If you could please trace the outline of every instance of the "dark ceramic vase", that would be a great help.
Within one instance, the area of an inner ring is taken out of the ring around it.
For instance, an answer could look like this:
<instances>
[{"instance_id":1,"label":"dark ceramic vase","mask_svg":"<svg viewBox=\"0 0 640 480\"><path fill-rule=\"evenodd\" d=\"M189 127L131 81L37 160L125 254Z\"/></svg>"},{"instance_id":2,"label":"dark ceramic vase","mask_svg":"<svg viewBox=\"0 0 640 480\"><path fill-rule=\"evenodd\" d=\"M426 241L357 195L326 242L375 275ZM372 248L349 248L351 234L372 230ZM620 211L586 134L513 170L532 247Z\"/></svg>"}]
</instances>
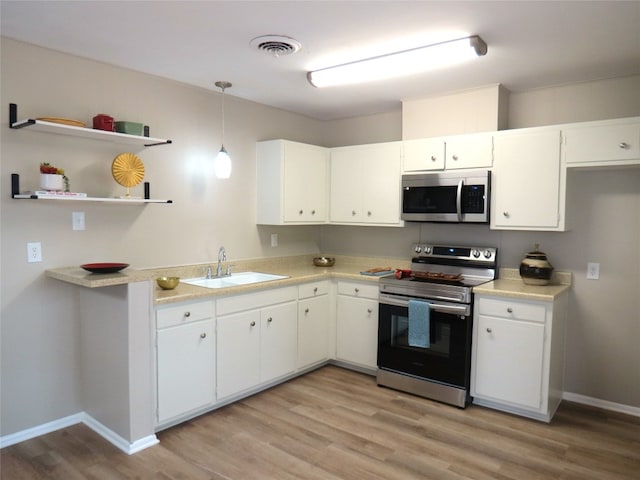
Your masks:
<instances>
[{"instance_id":1,"label":"dark ceramic vase","mask_svg":"<svg viewBox=\"0 0 640 480\"><path fill-rule=\"evenodd\" d=\"M545 285L549 284L554 268L550 263L546 255L538 249L537 243L535 251L527 253L520 265L519 272L524 283L530 285Z\"/></svg>"}]
</instances>

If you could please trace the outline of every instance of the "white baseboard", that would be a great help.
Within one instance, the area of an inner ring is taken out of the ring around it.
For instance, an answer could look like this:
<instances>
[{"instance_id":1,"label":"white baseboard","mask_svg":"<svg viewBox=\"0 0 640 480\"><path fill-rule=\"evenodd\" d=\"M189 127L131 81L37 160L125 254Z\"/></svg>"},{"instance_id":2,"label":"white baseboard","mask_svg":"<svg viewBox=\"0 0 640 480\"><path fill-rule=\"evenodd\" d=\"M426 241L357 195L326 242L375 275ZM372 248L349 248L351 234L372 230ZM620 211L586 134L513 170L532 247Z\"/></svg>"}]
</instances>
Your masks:
<instances>
[{"instance_id":1,"label":"white baseboard","mask_svg":"<svg viewBox=\"0 0 640 480\"><path fill-rule=\"evenodd\" d=\"M50 433L54 431L74 425L82 422L85 415L83 411L69 416L14 433L0 437L0 448L2 448Z\"/></svg>"},{"instance_id":2,"label":"white baseboard","mask_svg":"<svg viewBox=\"0 0 640 480\"><path fill-rule=\"evenodd\" d=\"M151 446L160 443L155 434L136 440L132 444L84 412L75 414L50 422L12 434L0 437L0 448L6 447L77 424L82 423L86 425L105 439L125 453L131 455Z\"/></svg>"},{"instance_id":3,"label":"white baseboard","mask_svg":"<svg viewBox=\"0 0 640 480\"><path fill-rule=\"evenodd\" d=\"M569 392L564 392L561 399L573 402L596 407L606 410L613 411L633 416L640 417L640 408L599 399L582 395Z\"/></svg>"}]
</instances>

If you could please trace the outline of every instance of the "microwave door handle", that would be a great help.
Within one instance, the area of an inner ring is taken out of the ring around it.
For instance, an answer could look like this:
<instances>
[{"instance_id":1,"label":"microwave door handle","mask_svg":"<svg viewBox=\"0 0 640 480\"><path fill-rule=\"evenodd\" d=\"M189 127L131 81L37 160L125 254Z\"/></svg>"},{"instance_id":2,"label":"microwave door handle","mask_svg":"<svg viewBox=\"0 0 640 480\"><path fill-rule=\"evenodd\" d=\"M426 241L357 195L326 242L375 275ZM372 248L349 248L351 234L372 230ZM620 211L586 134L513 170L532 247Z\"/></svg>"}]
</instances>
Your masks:
<instances>
[{"instance_id":1,"label":"microwave door handle","mask_svg":"<svg viewBox=\"0 0 640 480\"><path fill-rule=\"evenodd\" d=\"M462 222L462 190L464 182L461 178L458 184L457 188L456 201L456 210L457 214L458 222Z\"/></svg>"}]
</instances>

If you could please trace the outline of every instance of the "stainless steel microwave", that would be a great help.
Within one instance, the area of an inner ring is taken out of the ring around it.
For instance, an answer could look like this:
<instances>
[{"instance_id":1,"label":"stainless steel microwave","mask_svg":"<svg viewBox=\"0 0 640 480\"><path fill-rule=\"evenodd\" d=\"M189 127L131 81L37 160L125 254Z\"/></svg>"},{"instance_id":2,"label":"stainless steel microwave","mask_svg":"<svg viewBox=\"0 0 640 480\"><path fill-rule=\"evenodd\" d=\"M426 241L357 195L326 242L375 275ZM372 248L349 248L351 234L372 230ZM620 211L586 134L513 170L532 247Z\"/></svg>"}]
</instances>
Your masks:
<instances>
[{"instance_id":1,"label":"stainless steel microwave","mask_svg":"<svg viewBox=\"0 0 640 480\"><path fill-rule=\"evenodd\" d=\"M402 219L407 221L428 222L477 223L489 223L491 175L490 170L460 170L448 172L440 172L406 175L402 175Z\"/></svg>"}]
</instances>

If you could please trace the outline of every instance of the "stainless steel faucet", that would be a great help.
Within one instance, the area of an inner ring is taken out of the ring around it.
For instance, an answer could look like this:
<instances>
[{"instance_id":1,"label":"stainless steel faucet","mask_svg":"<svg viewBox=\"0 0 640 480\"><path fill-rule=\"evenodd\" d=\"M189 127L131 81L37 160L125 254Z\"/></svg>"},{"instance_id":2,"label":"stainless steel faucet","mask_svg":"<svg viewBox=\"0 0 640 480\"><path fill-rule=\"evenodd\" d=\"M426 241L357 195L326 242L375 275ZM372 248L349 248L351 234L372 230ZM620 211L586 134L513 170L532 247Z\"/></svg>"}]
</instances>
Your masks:
<instances>
[{"instance_id":1,"label":"stainless steel faucet","mask_svg":"<svg viewBox=\"0 0 640 480\"><path fill-rule=\"evenodd\" d=\"M218 260L216 272L216 276L218 277L222 276L222 262L226 261L227 260L226 253L224 246L221 246L218 253ZM228 271L227 274L231 274Z\"/></svg>"}]
</instances>

